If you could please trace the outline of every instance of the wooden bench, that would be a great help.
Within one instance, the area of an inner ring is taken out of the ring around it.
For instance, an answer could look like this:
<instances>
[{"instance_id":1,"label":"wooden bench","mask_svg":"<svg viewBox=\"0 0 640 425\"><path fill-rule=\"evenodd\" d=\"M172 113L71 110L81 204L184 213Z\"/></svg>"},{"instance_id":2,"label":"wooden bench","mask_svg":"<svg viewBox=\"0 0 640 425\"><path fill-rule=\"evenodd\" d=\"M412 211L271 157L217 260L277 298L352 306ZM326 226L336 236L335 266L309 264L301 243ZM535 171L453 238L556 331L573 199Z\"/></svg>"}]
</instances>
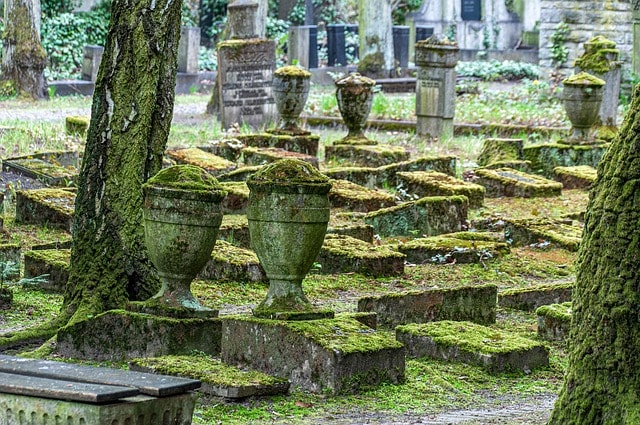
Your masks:
<instances>
[{"instance_id":1,"label":"wooden bench","mask_svg":"<svg viewBox=\"0 0 640 425\"><path fill-rule=\"evenodd\" d=\"M200 387L200 381L191 379L108 368L87 366L60 362L39 360L0 355L0 424L17 425L42 425L46 424L85 425L187 425L191 423L195 402L194 390Z\"/></svg>"}]
</instances>

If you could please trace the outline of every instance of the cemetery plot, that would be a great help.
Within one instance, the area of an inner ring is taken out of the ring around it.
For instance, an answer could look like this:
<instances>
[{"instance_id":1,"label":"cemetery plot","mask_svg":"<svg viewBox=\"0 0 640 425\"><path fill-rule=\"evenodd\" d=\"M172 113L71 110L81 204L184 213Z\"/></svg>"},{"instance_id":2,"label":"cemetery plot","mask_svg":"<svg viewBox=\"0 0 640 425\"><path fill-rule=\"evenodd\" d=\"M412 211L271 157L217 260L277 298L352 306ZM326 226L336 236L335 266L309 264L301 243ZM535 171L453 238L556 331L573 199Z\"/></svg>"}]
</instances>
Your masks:
<instances>
[{"instance_id":1,"label":"cemetery plot","mask_svg":"<svg viewBox=\"0 0 640 425\"><path fill-rule=\"evenodd\" d=\"M35 224L44 225L61 228L70 231L72 226L74 209L75 193L68 190L48 188L43 189L25 190L16 192L16 215L15 219L17 223L26 224Z\"/></svg>"},{"instance_id":2,"label":"cemetery plot","mask_svg":"<svg viewBox=\"0 0 640 425\"><path fill-rule=\"evenodd\" d=\"M71 169L37 158L23 158L21 159L13 159L2 161L3 171L12 171L34 179L51 186L69 186L73 184L77 177L77 170Z\"/></svg>"},{"instance_id":3,"label":"cemetery plot","mask_svg":"<svg viewBox=\"0 0 640 425\"><path fill-rule=\"evenodd\" d=\"M403 190L410 194L414 194L420 197L463 195L467 197L469 201L469 208L478 208L482 207L484 200L485 188L480 185L464 181L443 173L433 172L415 171L413 172L400 172L396 174Z\"/></svg>"},{"instance_id":4,"label":"cemetery plot","mask_svg":"<svg viewBox=\"0 0 640 425\"><path fill-rule=\"evenodd\" d=\"M252 251L235 246L225 241L219 240L216 244L212 253L211 258L199 274L199 278L217 281L220 280L229 280L237 282L267 282L266 274L260 264L257 255Z\"/></svg>"},{"instance_id":5,"label":"cemetery plot","mask_svg":"<svg viewBox=\"0 0 640 425\"><path fill-rule=\"evenodd\" d=\"M556 304L544 305L536 309L538 329L538 335L542 338L549 340L565 340L569 334L570 330L572 314L572 302L565 302L561 304Z\"/></svg>"},{"instance_id":6,"label":"cemetery plot","mask_svg":"<svg viewBox=\"0 0 640 425\"><path fill-rule=\"evenodd\" d=\"M282 159L287 159L291 158L298 159L309 163L318 169L319 165L317 157L294 152L290 152L283 149L275 148L255 148L249 147L243 150L243 158L245 164L251 166L262 165Z\"/></svg>"},{"instance_id":7,"label":"cemetery plot","mask_svg":"<svg viewBox=\"0 0 640 425\"><path fill-rule=\"evenodd\" d=\"M411 154L404 148L399 146L379 145L361 145L339 144L325 146L325 161L329 163L344 164L348 164L356 166L379 167L409 160Z\"/></svg>"},{"instance_id":8,"label":"cemetery plot","mask_svg":"<svg viewBox=\"0 0 640 425\"><path fill-rule=\"evenodd\" d=\"M339 208L356 212L369 212L396 205L395 197L387 192L379 190L373 190L363 186L358 185L347 180L333 180L331 189L329 193L329 200L332 208Z\"/></svg>"},{"instance_id":9,"label":"cemetery plot","mask_svg":"<svg viewBox=\"0 0 640 425\"><path fill-rule=\"evenodd\" d=\"M533 219L509 219L505 221L505 239L509 241L515 246L538 245L546 245L550 244L573 251L577 251L582 238L582 226L578 224L574 226L574 221L569 219L539 218Z\"/></svg>"},{"instance_id":10,"label":"cemetery plot","mask_svg":"<svg viewBox=\"0 0 640 425\"><path fill-rule=\"evenodd\" d=\"M197 148L186 148L188 149L170 150L166 151L166 155L180 164L186 164L198 166L206 170L213 175L216 176L232 171L238 167L235 163Z\"/></svg>"},{"instance_id":11,"label":"cemetery plot","mask_svg":"<svg viewBox=\"0 0 640 425\"><path fill-rule=\"evenodd\" d=\"M554 168L554 179L562 183L564 189L589 189L597 177L597 170L591 166L585 165L580 166L566 167L558 167Z\"/></svg>"},{"instance_id":12,"label":"cemetery plot","mask_svg":"<svg viewBox=\"0 0 640 425\"><path fill-rule=\"evenodd\" d=\"M41 249L37 250L32 250L24 252L24 278L31 278L47 274L46 283L39 286L43 289L59 293L64 293L68 279L70 258L71 254L70 249Z\"/></svg>"},{"instance_id":13,"label":"cemetery plot","mask_svg":"<svg viewBox=\"0 0 640 425\"><path fill-rule=\"evenodd\" d=\"M503 242L480 240L459 239L453 235L438 236L426 238L417 238L406 242L398 246L399 251L406 255L406 260L410 263L418 264L431 263L440 264L463 263L483 263L492 259L503 255L510 252L509 245Z\"/></svg>"},{"instance_id":14,"label":"cemetery plot","mask_svg":"<svg viewBox=\"0 0 640 425\"><path fill-rule=\"evenodd\" d=\"M563 303L571 300L574 286L574 282L566 282L557 284L541 285L537 285L525 288L514 288L501 291L498 296L498 302L501 307L509 308L527 311L534 311L538 308L545 305Z\"/></svg>"},{"instance_id":15,"label":"cemetery plot","mask_svg":"<svg viewBox=\"0 0 640 425\"><path fill-rule=\"evenodd\" d=\"M501 168L499 169L477 169L475 172L478 177L478 183L486 188L486 197L547 197L558 196L561 194L562 184L533 174L528 174L509 168Z\"/></svg>"}]
</instances>

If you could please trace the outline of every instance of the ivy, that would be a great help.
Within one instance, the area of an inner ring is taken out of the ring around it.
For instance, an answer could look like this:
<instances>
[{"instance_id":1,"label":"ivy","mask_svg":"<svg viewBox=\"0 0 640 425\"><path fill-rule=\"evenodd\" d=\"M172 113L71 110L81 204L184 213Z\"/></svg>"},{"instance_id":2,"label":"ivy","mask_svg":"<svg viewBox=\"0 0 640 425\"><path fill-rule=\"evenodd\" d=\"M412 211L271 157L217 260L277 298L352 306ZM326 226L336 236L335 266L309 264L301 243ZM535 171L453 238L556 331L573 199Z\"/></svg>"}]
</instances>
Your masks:
<instances>
[{"instance_id":1,"label":"ivy","mask_svg":"<svg viewBox=\"0 0 640 425\"><path fill-rule=\"evenodd\" d=\"M567 61L569 53L569 50L567 46L565 46L565 42L570 32L569 26L566 22L562 22L558 24L555 30L550 37L551 45L551 56L552 60L556 63L559 68L563 63Z\"/></svg>"}]
</instances>

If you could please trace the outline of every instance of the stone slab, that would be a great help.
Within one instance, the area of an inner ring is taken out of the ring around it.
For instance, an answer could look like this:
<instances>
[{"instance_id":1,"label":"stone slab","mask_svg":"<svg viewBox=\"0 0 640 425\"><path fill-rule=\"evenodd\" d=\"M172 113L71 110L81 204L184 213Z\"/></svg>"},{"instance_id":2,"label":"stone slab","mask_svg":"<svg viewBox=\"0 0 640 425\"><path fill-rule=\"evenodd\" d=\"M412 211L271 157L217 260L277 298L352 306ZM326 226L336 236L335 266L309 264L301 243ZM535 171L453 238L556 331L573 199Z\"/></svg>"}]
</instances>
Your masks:
<instances>
[{"instance_id":1,"label":"stone slab","mask_svg":"<svg viewBox=\"0 0 640 425\"><path fill-rule=\"evenodd\" d=\"M250 249L250 240L248 226L248 221L246 215L234 214L228 214L223 216L221 225L218 234L218 239L225 241L233 245L241 248Z\"/></svg>"},{"instance_id":2,"label":"stone slab","mask_svg":"<svg viewBox=\"0 0 640 425\"><path fill-rule=\"evenodd\" d=\"M249 189L245 182L221 182L220 184L225 191L227 191L227 195L222 199L221 206L223 214L245 214L248 205L249 193Z\"/></svg>"},{"instance_id":3,"label":"stone slab","mask_svg":"<svg viewBox=\"0 0 640 425\"><path fill-rule=\"evenodd\" d=\"M340 208L348 211L361 212L369 212L396 205L395 197L389 193L384 191L371 189L351 182L347 180L332 180L332 187L329 193L329 201L332 208Z\"/></svg>"},{"instance_id":4,"label":"stone slab","mask_svg":"<svg viewBox=\"0 0 640 425\"><path fill-rule=\"evenodd\" d=\"M409 323L423 323L442 320L464 320L482 324L491 324L496 322L497 288L494 284L478 285L449 289L438 289L390 294L379 296L364 297L359 299L357 308L359 312L376 312L379 326L393 327Z\"/></svg>"},{"instance_id":5,"label":"stone slab","mask_svg":"<svg viewBox=\"0 0 640 425\"><path fill-rule=\"evenodd\" d=\"M489 138L484 140L482 148L478 156L477 161L478 165L482 167L488 167L496 163L521 160L523 156L523 139L497 138Z\"/></svg>"},{"instance_id":6,"label":"stone slab","mask_svg":"<svg viewBox=\"0 0 640 425\"><path fill-rule=\"evenodd\" d=\"M513 219L505 220L505 239L514 246L528 246L532 245L536 246L549 244L558 247L566 249L570 251L577 251L581 242L582 234L582 225L572 220L565 219L543 218L537 218L535 219Z\"/></svg>"},{"instance_id":7,"label":"stone slab","mask_svg":"<svg viewBox=\"0 0 640 425\"><path fill-rule=\"evenodd\" d=\"M477 183L485 187L487 197L522 197L526 198L560 196L562 189L562 184L536 175L524 173L510 168L500 168L498 169L476 169L475 173L478 178Z\"/></svg>"},{"instance_id":8,"label":"stone slab","mask_svg":"<svg viewBox=\"0 0 640 425\"><path fill-rule=\"evenodd\" d=\"M283 149L275 148L253 148L249 147L244 149L242 154L245 164L250 166L263 165L282 159L298 159L309 163L316 168L320 166L317 157L299 153L287 151Z\"/></svg>"},{"instance_id":9,"label":"stone slab","mask_svg":"<svg viewBox=\"0 0 640 425\"><path fill-rule=\"evenodd\" d=\"M241 141L234 137L230 137L228 138L218 139L212 140L208 140L206 145L197 146L199 149L225 159L234 163L237 163L240 158L242 150L245 146Z\"/></svg>"},{"instance_id":10,"label":"stone slab","mask_svg":"<svg viewBox=\"0 0 640 425\"><path fill-rule=\"evenodd\" d=\"M222 280L240 282L268 282L265 271L260 264L257 256L253 251L235 246L226 241L218 240L214 248L210 259L199 274L199 278L210 280Z\"/></svg>"},{"instance_id":11,"label":"stone slab","mask_svg":"<svg viewBox=\"0 0 640 425\"><path fill-rule=\"evenodd\" d=\"M246 366L290 380L292 388L314 392L343 393L355 392L384 383L398 383L404 381L405 359L403 346L387 334L372 329L351 318L342 318L292 322L260 319L247 316L223 318L222 360L229 364Z\"/></svg>"},{"instance_id":12,"label":"stone slab","mask_svg":"<svg viewBox=\"0 0 640 425\"><path fill-rule=\"evenodd\" d=\"M213 355L220 353L220 334L221 324L219 319L180 319L130 312L123 310L112 310L60 330L57 337L57 349L60 354L66 357L97 360L121 360L140 357L155 357L164 355L187 354L194 350Z\"/></svg>"},{"instance_id":13,"label":"stone slab","mask_svg":"<svg viewBox=\"0 0 640 425\"><path fill-rule=\"evenodd\" d=\"M568 282L566 283L544 285L539 285L523 288L516 288L504 290L498 294L498 303L501 307L533 312L538 308L545 305L554 304L558 304L571 301L574 284Z\"/></svg>"},{"instance_id":14,"label":"stone slab","mask_svg":"<svg viewBox=\"0 0 640 425\"><path fill-rule=\"evenodd\" d=\"M406 346L408 355L415 357L426 357L440 360L461 362L479 366L493 373L500 372L513 372L518 371L527 373L536 368L549 366L549 350L544 344L522 337L473 323L469 322L449 321L442 321L423 324L412 324L400 326L396 329L396 338Z\"/></svg>"},{"instance_id":15,"label":"stone slab","mask_svg":"<svg viewBox=\"0 0 640 425\"><path fill-rule=\"evenodd\" d=\"M262 164L257 166L242 166L235 170L218 176L218 180L221 182L242 182L246 181L248 177L254 174L262 168Z\"/></svg>"},{"instance_id":16,"label":"stone slab","mask_svg":"<svg viewBox=\"0 0 640 425\"><path fill-rule=\"evenodd\" d=\"M396 174L399 180L399 188L411 195L417 195L418 197L462 195L467 197L469 201L469 208L479 208L483 206L485 190L483 186L461 180L443 173L435 172L416 171L414 172L400 172Z\"/></svg>"},{"instance_id":17,"label":"stone slab","mask_svg":"<svg viewBox=\"0 0 640 425\"><path fill-rule=\"evenodd\" d=\"M433 263L434 264L445 264L458 263L462 264L475 263L482 263L509 253L510 249L508 244L501 242L477 240L468 240L447 236L434 236L436 237L420 238L410 240L398 246L398 250L406 255L406 261L410 263L417 264Z\"/></svg>"},{"instance_id":18,"label":"stone slab","mask_svg":"<svg viewBox=\"0 0 640 425\"><path fill-rule=\"evenodd\" d=\"M411 155L404 147L387 145L363 145L343 144L325 145L325 161L329 163L345 164L358 166L371 167L379 167L409 160Z\"/></svg>"},{"instance_id":19,"label":"stone slab","mask_svg":"<svg viewBox=\"0 0 640 425\"><path fill-rule=\"evenodd\" d=\"M46 283L41 284L39 288L49 291L60 293L64 293L69 275L70 257L71 253L70 249L44 249L40 250L33 250L24 252L24 278L31 278L47 274Z\"/></svg>"},{"instance_id":20,"label":"stone slab","mask_svg":"<svg viewBox=\"0 0 640 425\"><path fill-rule=\"evenodd\" d=\"M2 164L3 171L11 171L39 181L49 186L61 186L66 187L74 184L77 179L77 170L66 168L57 164L40 159L34 158L4 160Z\"/></svg>"},{"instance_id":21,"label":"stone slab","mask_svg":"<svg viewBox=\"0 0 640 425\"><path fill-rule=\"evenodd\" d=\"M236 163L198 148L186 148L184 149L167 150L165 154L178 164L185 164L197 166L203 168L211 174L215 176L229 172L237 168Z\"/></svg>"},{"instance_id":22,"label":"stone slab","mask_svg":"<svg viewBox=\"0 0 640 425\"><path fill-rule=\"evenodd\" d=\"M542 338L550 340L562 341L566 339L570 332L572 316L572 306L571 302L566 302L561 304L544 305L536 309L538 329L538 335Z\"/></svg>"},{"instance_id":23,"label":"stone slab","mask_svg":"<svg viewBox=\"0 0 640 425\"><path fill-rule=\"evenodd\" d=\"M50 188L42 188L44 189L22 190L16 191L16 214L15 221L19 224L29 224L46 225L52 227L61 228L70 231L72 227L74 210L75 197L75 193L66 190Z\"/></svg>"},{"instance_id":24,"label":"stone slab","mask_svg":"<svg viewBox=\"0 0 640 425\"><path fill-rule=\"evenodd\" d=\"M580 166L564 167L557 167L553 169L554 179L562 184L564 189L589 189L596 179L597 177L597 170L591 166L585 165Z\"/></svg>"},{"instance_id":25,"label":"stone slab","mask_svg":"<svg viewBox=\"0 0 640 425\"><path fill-rule=\"evenodd\" d=\"M330 220L326 234L346 235L363 241L369 243L374 243L374 233L373 226L362 223L363 224L355 223L347 223Z\"/></svg>"},{"instance_id":26,"label":"stone slab","mask_svg":"<svg viewBox=\"0 0 640 425\"><path fill-rule=\"evenodd\" d=\"M245 146L260 148L277 148L292 152L295 152L315 157L317 157L320 137L317 135L283 135L267 133L258 133L256 134L250 134L238 135L237 137Z\"/></svg>"},{"instance_id":27,"label":"stone slab","mask_svg":"<svg viewBox=\"0 0 640 425\"><path fill-rule=\"evenodd\" d=\"M322 248L315 261L321 266L316 272L326 274L349 273L358 273L375 277L381 277L398 276L404 274L405 255L398 252L388 245L374 245L352 237L344 235L326 234Z\"/></svg>"}]
</instances>

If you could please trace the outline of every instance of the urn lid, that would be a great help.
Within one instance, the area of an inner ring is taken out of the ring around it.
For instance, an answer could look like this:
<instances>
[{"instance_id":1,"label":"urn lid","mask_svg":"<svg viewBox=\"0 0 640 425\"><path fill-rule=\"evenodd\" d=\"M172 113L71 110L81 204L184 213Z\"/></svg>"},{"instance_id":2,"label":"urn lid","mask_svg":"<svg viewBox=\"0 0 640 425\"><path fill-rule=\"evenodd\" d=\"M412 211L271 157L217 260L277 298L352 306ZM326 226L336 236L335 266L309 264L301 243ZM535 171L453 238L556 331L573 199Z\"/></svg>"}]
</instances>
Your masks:
<instances>
[{"instance_id":1,"label":"urn lid","mask_svg":"<svg viewBox=\"0 0 640 425\"><path fill-rule=\"evenodd\" d=\"M299 193L307 193L324 194L328 193L332 185L329 178L321 173L314 167L310 164L304 161L296 159L282 159L265 166L247 179L247 184L250 190L260 192Z\"/></svg>"},{"instance_id":2,"label":"urn lid","mask_svg":"<svg viewBox=\"0 0 640 425\"><path fill-rule=\"evenodd\" d=\"M311 73L305 69L299 66L292 65L288 66L281 67L275 70L274 75L280 77L292 77L309 78L311 77Z\"/></svg>"},{"instance_id":3,"label":"urn lid","mask_svg":"<svg viewBox=\"0 0 640 425\"><path fill-rule=\"evenodd\" d=\"M584 71L564 79L562 82L564 85L583 86L605 86L605 81Z\"/></svg>"},{"instance_id":4,"label":"urn lid","mask_svg":"<svg viewBox=\"0 0 640 425\"><path fill-rule=\"evenodd\" d=\"M152 193L161 194L166 197L195 199L198 198L212 198L212 200L221 200L227 193L223 189L218 180L201 167L190 165L175 165L164 169L148 180L142 187L146 194Z\"/></svg>"},{"instance_id":5,"label":"urn lid","mask_svg":"<svg viewBox=\"0 0 640 425\"><path fill-rule=\"evenodd\" d=\"M351 73L347 76L339 79L335 81L335 85L339 87L344 86L376 86L376 81L372 79L365 77L358 73Z\"/></svg>"}]
</instances>

